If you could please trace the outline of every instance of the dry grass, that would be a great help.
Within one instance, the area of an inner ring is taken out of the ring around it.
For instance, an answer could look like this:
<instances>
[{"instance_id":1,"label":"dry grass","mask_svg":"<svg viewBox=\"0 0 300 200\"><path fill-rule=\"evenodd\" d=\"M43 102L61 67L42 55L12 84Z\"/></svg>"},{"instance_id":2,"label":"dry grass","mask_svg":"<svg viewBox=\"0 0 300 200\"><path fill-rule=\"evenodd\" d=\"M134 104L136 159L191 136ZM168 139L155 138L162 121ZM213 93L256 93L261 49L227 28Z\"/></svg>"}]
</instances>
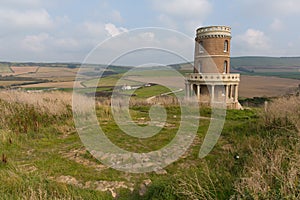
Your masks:
<instances>
[{"instance_id":1,"label":"dry grass","mask_svg":"<svg viewBox=\"0 0 300 200\"><path fill-rule=\"evenodd\" d=\"M217 189L215 188L215 184L210 175L210 172L208 166L204 167L204 171L200 173L196 174L195 172L193 176L188 176L184 178L179 178L175 188L174 189L179 196L184 196L186 200L187 199L194 199L192 200L200 199L213 200L217 199Z\"/></svg>"},{"instance_id":2,"label":"dry grass","mask_svg":"<svg viewBox=\"0 0 300 200\"><path fill-rule=\"evenodd\" d=\"M0 92L0 99L6 102L11 103L18 103L26 105L32 106L42 113L46 113L54 115L59 115L63 113L67 113L69 108L70 108L72 99L72 95L70 93L55 91L50 92L34 93L30 93L23 91L7 90L3 90L1 91Z\"/></svg>"},{"instance_id":3,"label":"dry grass","mask_svg":"<svg viewBox=\"0 0 300 200\"><path fill-rule=\"evenodd\" d=\"M244 199L300 199L300 125L300 96L292 96L277 99L265 106L265 108L262 119L262 125L266 129L267 135L257 139L256 143L259 144L259 148L253 148L250 146L250 152L251 158L248 163L244 168L243 175L240 180L236 182L235 187L239 198Z\"/></svg>"},{"instance_id":4,"label":"dry grass","mask_svg":"<svg viewBox=\"0 0 300 200\"><path fill-rule=\"evenodd\" d=\"M253 158L250 163L251 163L244 168L244 175L235 185L236 190L239 194L238 196L243 199L250 197L254 199L280 199L284 198L291 199L300 199L300 181L299 183L300 175L300 156L299 149L300 151L299 139L298 142L299 143L291 145L290 150L285 146L280 146L280 144L270 144L266 142L261 144L262 148L256 149L251 149L251 151Z\"/></svg>"},{"instance_id":5,"label":"dry grass","mask_svg":"<svg viewBox=\"0 0 300 200\"><path fill-rule=\"evenodd\" d=\"M279 98L270 103L266 104L265 106L265 110L264 115L263 117L265 126L270 127L276 129L285 129L289 130L295 128L300 134L300 96L292 96L288 97Z\"/></svg>"}]
</instances>

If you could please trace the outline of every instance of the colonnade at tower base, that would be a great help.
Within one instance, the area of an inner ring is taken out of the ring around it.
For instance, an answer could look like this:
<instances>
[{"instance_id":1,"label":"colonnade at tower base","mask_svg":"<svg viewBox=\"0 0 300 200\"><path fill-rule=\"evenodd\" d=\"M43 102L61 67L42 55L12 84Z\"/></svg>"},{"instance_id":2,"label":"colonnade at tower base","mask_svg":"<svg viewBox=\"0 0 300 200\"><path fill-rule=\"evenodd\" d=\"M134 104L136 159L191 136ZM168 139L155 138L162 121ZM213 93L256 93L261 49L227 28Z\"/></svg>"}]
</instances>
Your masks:
<instances>
[{"instance_id":1,"label":"colonnade at tower base","mask_svg":"<svg viewBox=\"0 0 300 200\"><path fill-rule=\"evenodd\" d=\"M238 101L238 93L240 77L240 74L208 74L209 73L201 74L197 73L187 74L185 85L186 98L191 99L195 99L202 104L207 105L213 105L215 106L220 105L221 107L225 105L229 109L243 109Z\"/></svg>"}]
</instances>

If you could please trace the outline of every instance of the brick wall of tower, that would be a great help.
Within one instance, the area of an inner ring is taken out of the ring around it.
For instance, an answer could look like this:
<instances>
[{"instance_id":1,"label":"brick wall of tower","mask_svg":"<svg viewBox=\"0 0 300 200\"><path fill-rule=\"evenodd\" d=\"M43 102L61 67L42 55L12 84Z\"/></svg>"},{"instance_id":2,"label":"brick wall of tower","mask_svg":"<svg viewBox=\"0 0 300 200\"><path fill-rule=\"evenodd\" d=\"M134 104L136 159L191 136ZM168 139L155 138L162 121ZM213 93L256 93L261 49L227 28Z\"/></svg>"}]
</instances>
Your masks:
<instances>
[{"instance_id":1,"label":"brick wall of tower","mask_svg":"<svg viewBox=\"0 0 300 200\"><path fill-rule=\"evenodd\" d=\"M200 72L198 70L199 63L201 62L201 73L224 73L224 62L227 61L227 73L230 73L230 42L231 38L229 37L213 37L205 38L198 37L196 38L195 55L195 65L194 72L196 73ZM228 49L225 53L224 51L224 44L227 39L228 43ZM203 45L204 51L200 53L200 41Z\"/></svg>"}]
</instances>

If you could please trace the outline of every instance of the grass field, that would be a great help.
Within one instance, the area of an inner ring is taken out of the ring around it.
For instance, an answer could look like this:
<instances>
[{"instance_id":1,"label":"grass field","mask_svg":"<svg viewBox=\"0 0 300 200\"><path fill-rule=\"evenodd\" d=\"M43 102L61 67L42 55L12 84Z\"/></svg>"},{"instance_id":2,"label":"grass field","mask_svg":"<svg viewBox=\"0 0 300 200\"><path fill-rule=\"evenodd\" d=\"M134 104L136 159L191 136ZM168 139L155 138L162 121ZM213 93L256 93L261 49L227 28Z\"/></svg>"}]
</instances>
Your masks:
<instances>
[{"instance_id":1,"label":"grass field","mask_svg":"<svg viewBox=\"0 0 300 200\"><path fill-rule=\"evenodd\" d=\"M0 67L0 74L3 74L12 73L12 70L10 68L8 64L1 64Z\"/></svg>"},{"instance_id":2,"label":"grass field","mask_svg":"<svg viewBox=\"0 0 300 200\"><path fill-rule=\"evenodd\" d=\"M270 76L284 78L291 79L295 79L300 80L300 72L298 71L287 71L289 72L284 71L280 72L276 71L272 72L258 72L260 71L254 73L255 76ZM247 75L251 75L253 74L249 74Z\"/></svg>"},{"instance_id":3,"label":"grass field","mask_svg":"<svg viewBox=\"0 0 300 200\"><path fill-rule=\"evenodd\" d=\"M24 88L33 88L31 87L38 88L74 88L72 87L79 88L83 88L83 86L79 83L81 82L68 81L70 82L65 82L61 81L63 82L58 82L42 83L29 85L25 85L21 87ZM75 86L74 84L75 82Z\"/></svg>"},{"instance_id":4,"label":"grass field","mask_svg":"<svg viewBox=\"0 0 300 200\"><path fill-rule=\"evenodd\" d=\"M142 87L135 90L134 94L136 98L148 98L150 97L159 95L165 93L169 92L171 91L167 88L163 86L159 85L153 85L155 86L147 87ZM123 94L127 94L132 92L131 91L124 91Z\"/></svg>"},{"instance_id":5,"label":"grass field","mask_svg":"<svg viewBox=\"0 0 300 200\"><path fill-rule=\"evenodd\" d=\"M0 176L1 180L0 189L0 199L100 199L106 200L111 199L116 195L118 199L140 200L145 199L231 199L295 199L299 198L300 177L299 148L299 116L296 112L300 106L299 97L294 97L273 101L265 111L255 108L242 111L228 110L225 125L217 145L205 159L198 159L198 153L210 121L211 112L210 108L200 108L201 117L196 139L186 153L180 159L159 172L136 174L121 172L105 166L90 155L81 142L75 128L70 107L71 101L71 94L62 92L28 93L13 91L0 91L0 107L1 111L0 122ZM117 126L112 117L108 101L99 101L96 106L99 123L107 136L117 145L125 149L138 152L146 152L163 147L174 137L180 123L180 109L177 104L166 103L167 121L161 132L153 137L146 139L138 139L127 135ZM148 124L150 119L148 113L150 105L135 102L130 108L133 121L142 127Z\"/></svg>"},{"instance_id":6,"label":"grass field","mask_svg":"<svg viewBox=\"0 0 300 200\"><path fill-rule=\"evenodd\" d=\"M93 79L86 81L82 82L82 86L83 85L86 87L109 86L115 86L132 85L139 85L142 83L140 82L131 80L127 80L125 76L125 78L122 78L122 74L117 74L119 75L113 75L101 78L100 80L98 79Z\"/></svg>"}]
</instances>

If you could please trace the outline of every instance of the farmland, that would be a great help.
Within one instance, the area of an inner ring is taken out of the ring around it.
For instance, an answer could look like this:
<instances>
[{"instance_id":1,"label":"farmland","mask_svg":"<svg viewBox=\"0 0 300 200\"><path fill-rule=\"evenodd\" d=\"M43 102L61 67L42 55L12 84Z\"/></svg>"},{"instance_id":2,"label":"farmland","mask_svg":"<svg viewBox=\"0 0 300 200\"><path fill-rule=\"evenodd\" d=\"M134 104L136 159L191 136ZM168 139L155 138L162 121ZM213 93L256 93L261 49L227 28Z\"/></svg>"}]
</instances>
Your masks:
<instances>
[{"instance_id":1,"label":"farmland","mask_svg":"<svg viewBox=\"0 0 300 200\"><path fill-rule=\"evenodd\" d=\"M75 125L71 108L73 88L79 93L75 98L85 106L91 100L95 101L96 115L98 122L108 139L118 146L128 151L147 153L164 147L173 140L181 124L181 111L180 106L173 95L165 96L159 95L174 90L184 88L184 78L180 74L190 73L189 64L175 65L180 73L173 73L167 70L131 70L125 67L111 67L105 71L102 67L91 66L81 69L65 64L15 64L6 69L14 69L7 74L8 70L3 71L0 84L8 88L21 88L28 91L0 90L0 109L2 114L0 118L0 175L2 183L0 187L0 199L17 199L21 196L26 199L168 199L269 199L290 197L295 199L299 197L299 177L297 173L300 169L299 161L299 116L298 112L300 103L297 96L274 98L295 91L299 84L299 80L267 76L241 75L240 98L264 97L259 102L270 101L267 108L247 106L245 110L228 110L220 139L210 154L202 160L198 158L199 149L211 122L212 111L209 107L192 108L199 111L201 116L195 119L199 122L195 139L185 153L175 162L162 169L150 173L132 174L111 168L93 157L81 141ZM109 98L115 85L119 96L131 94L129 112L133 122L141 128L151 125L160 129L160 133L148 138L137 138L127 135L114 119ZM150 123L153 118L150 112L155 102L166 109L166 123ZM133 90L120 90L124 86L133 86ZM182 99L184 92L179 90L178 96ZM97 96L95 100L90 97L95 91ZM265 73L264 68L254 73ZM104 76L99 80L97 78L100 74ZM292 73L283 70L279 73ZM54 89L64 91L50 91ZM273 97L271 101L268 97Z\"/></svg>"},{"instance_id":2,"label":"farmland","mask_svg":"<svg viewBox=\"0 0 300 200\"><path fill-rule=\"evenodd\" d=\"M12 76L8 79L2 78L0 83L2 87L20 87L26 89L58 88L64 90L72 90L73 86L76 88L86 88L86 91L90 91L95 87L101 88L101 91L106 90L111 90L117 83L120 87L124 85L133 86L140 86L147 83L154 83L167 86L175 90L184 88L184 81L176 74L169 70L165 70L158 67L151 70L132 70L128 67L110 66L104 71L103 65L87 65L79 70L80 64L52 63L2 63L1 68L0 75L4 76ZM232 58L232 72L241 73L240 94L240 98L267 97L271 97L286 94L296 89L299 84L298 80L300 76L299 67L297 58L273 58L240 57L236 58ZM191 72L192 65L188 63L170 65L184 76L185 74ZM99 82L98 78L102 73L103 75ZM139 91L140 93L143 89L142 87Z\"/></svg>"}]
</instances>

